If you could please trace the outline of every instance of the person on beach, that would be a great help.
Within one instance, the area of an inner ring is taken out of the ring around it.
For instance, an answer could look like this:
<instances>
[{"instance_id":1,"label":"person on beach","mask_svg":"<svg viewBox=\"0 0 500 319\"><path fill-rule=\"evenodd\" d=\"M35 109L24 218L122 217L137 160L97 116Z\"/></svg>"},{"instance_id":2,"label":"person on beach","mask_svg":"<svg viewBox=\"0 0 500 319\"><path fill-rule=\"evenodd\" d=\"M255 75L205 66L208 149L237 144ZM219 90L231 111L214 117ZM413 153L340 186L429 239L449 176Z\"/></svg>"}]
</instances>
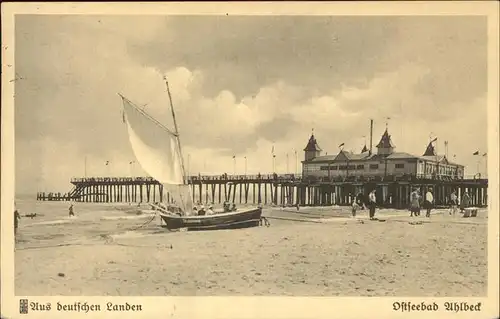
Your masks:
<instances>
[{"instance_id":1,"label":"person on beach","mask_svg":"<svg viewBox=\"0 0 500 319\"><path fill-rule=\"evenodd\" d=\"M356 198L353 198L352 205L352 217L355 218L356 216L357 211L360 207L360 206L356 200Z\"/></svg>"},{"instance_id":2,"label":"person on beach","mask_svg":"<svg viewBox=\"0 0 500 319\"><path fill-rule=\"evenodd\" d=\"M233 212L237 211L237 209L235 203L233 203L231 208L231 212Z\"/></svg>"},{"instance_id":3,"label":"person on beach","mask_svg":"<svg viewBox=\"0 0 500 319\"><path fill-rule=\"evenodd\" d=\"M73 204L70 204L69 211L69 217L75 216L73 208Z\"/></svg>"},{"instance_id":4,"label":"person on beach","mask_svg":"<svg viewBox=\"0 0 500 319\"><path fill-rule=\"evenodd\" d=\"M361 192L360 192L356 195L356 199L355 199L357 203L360 210L363 210L364 208L365 199L364 198L364 194Z\"/></svg>"},{"instance_id":5,"label":"person on beach","mask_svg":"<svg viewBox=\"0 0 500 319\"><path fill-rule=\"evenodd\" d=\"M410 217L417 216L420 214L420 196L419 191L416 187L411 194L410 197Z\"/></svg>"},{"instance_id":6,"label":"person on beach","mask_svg":"<svg viewBox=\"0 0 500 319\"><path fill-rule=\"evenodd\" d=\"M458 198L455 192L455 190L453 190L450 196L451 206L451 208L449 214L455 216L457 210L458 202Z\"/></svg>"},{"instance_id":7,"label":"person on beach","mask_svg":"<svg viewBox=\"0 0 500 319\"><path fill-rule=\"evenodd\" d=\"M17 230L19 225L19 221L21 218L20 214L17 209L14 212L14 231L15 235L17 234Z\"/></svg>"},{"instance_id":8,"label":"person on beach","mask_svg":"<svg viewBox=\"0 0 500 319\"><path fill-rule=\"evenodd\" d=\"M470 204L470 197L467 190L465 190L464 195L463 194L462 199L460 205L460 209L462 213L464 212L465 208L468 208Z\"/></svg>"},{"instance_id":9,"label":"person on beach","mask_svg":"<svg viewBox=\"0 0 500 319\"><path fill-rule=\"evenodd\" d=\"M425 203L424 203L426 210L426 217L430 218L430 214L433 207L434 201L433 193L432 192L432 188L429 188L425 196Z\"/></svg>"},{"instance_id":10,"label":"person on beach","mask_svg":"<svg viewBox=\"0 0 500 319\"><path fill-rule=\"evenodd\" d=\"M369 203L369 212L370 220L373 220L375 215L376 205L376 190L372 190L369 195L369 199L368 197Z\"/></svg>"},{"instance_id":11,"label":"person on beach","mask_svg":"<svg viewBox=\"0 0 500 319\"><path fill-rule=\"evenodd\" d=\"M206 214L206 213L205 209L203 205L201 205L200 209L198 211L198 216L202 216Z\"/></svg>"},{"instance_id":12,"label":"person on beach","mask_svg":"<svg viewBox=\"0 0 500 319\"><path fill-rule=\"evenodd\" d=\"M210 205L207 210L206 213L206 215L213 215L216 213L213 211L213 207L214 206Z\"/></svg>"}]
</instances>

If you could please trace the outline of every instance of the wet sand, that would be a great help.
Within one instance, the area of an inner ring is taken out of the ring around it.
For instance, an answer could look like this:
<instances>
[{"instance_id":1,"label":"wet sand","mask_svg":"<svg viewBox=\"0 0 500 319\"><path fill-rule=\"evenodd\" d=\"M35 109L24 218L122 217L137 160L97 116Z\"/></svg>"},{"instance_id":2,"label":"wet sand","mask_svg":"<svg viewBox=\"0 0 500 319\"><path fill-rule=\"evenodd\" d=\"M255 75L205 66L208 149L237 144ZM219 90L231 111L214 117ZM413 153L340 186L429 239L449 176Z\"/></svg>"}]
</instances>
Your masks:
<instances>
[{"instance_id":1,"label":"wet sand","mask_svg":"<svg viewBox=\"0 0 500 319\"><path fill-rule=\"evenodd\" d=\"M18 243L15 255L15 275L16 295L175 295L179 296L208 295L282 295L319 296L485 296L487 292L487 219L485 210L480 211L478 218L453 218L444 211L436 211L430 220L424 217L410 218L407 211L384 211L377 215L386 222L367 220L365 211L360 212L357 219L349 218L348 210L337 211L342 217L330 217L332 209L308 209L299 213L277 209L266 209L264 214L271 217L308 217L309 223L270 218L271 226L239 230L194 232L167 232L156 225L143 233L125 232L115 235L101 235L85 241L73 240L71 246L36 248ZM410 224L409 221L421 221L421 224Z\"/></svg>"}]
</instances>

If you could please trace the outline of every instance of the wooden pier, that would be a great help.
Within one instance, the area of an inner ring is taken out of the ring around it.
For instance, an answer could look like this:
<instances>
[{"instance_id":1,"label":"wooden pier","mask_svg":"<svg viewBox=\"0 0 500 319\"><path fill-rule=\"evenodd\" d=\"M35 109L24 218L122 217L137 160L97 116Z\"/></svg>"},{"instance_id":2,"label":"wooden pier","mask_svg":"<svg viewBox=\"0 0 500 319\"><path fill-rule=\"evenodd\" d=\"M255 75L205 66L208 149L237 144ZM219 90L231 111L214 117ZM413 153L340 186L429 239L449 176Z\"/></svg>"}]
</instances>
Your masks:
<instances>
[{"instance_id":1,"label":"wooden pier","mask_svg":"<svg viewBox=\"0 0 500 319\"><path fill-rule=\"evenodd\" d=\"M488 179L425 179L414 176L367 178L358 177L342 178L303 178L297 175L289 174L283 175L271 174L269 175L251 175L192 176L188 178L194 203L213 204L220 204L227 201L237 204L292 206L311 206L350 205L355 195L361 193L366 195L373 189L377 189L377 199L379 207L407 208L409 204L410 193L415 188L420 188L423 195L428 186L433 188L436 206L448 206L451 192L456 189L458 198L467 190L471 198L471 204L478 207L483 207L487 205L487 199ZM137 203L171 202L170 193L163 191L163 185L150 177L90 177L90 178L72 178L73 189L67 193L37 193L37 200L44 201L70 201L104 203L120 202Z\"/></svg>"}]
</instances>

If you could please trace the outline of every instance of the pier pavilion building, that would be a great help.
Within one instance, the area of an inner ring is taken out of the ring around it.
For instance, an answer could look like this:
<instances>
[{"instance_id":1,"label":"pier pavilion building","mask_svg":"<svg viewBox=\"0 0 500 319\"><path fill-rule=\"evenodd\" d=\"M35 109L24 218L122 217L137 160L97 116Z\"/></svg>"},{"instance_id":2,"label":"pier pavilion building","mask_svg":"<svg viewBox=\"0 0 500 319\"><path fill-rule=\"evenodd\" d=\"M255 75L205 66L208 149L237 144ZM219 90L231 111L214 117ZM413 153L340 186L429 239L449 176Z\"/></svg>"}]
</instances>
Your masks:
<instances>
[{"instance_id":1,"label":"pier pavilion building","mask_svg":"<svg viewBox=\"0 0 500 319\"><path fill-rule=\"evenodd\" d=\"M415 177L421 179L434 179L457 180L464 178L464 166L449 161L446 156L437 154L431 141L422 155L415 155L404 152L396 152L387 127L378 144L376 153L372 151L372 145L369 150L365 145L360 153L349 152L342 149L335 155L321 155L322 151L313 133L304 150L306 158L302 162L302 173L304 178L311 177L321 178L323 177L349 179L356 178L393 177L397 178L404 177Z\"/></svg>"}]
</instances>

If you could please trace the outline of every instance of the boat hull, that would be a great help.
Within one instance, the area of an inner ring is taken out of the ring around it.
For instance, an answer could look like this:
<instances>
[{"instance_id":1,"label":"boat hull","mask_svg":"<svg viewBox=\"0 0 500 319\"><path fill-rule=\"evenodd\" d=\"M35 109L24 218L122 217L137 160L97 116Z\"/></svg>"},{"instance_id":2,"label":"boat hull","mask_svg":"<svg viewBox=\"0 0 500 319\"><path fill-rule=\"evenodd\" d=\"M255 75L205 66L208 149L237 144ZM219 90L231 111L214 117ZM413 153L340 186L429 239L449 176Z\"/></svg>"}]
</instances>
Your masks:
<instances>
[{"instance_id":1,"label":"boat hull","mask_svg":"<svg viewBox=\"0 0 500 319\"><path fill-rule=\"evenodd\" d=\"M262 208L253 208L234 212L222 213L213 215L197 216L180 216L170 215L160 212L160 216L165 224L163 226L170 230L185 229L192 231L199 230L210 230L235 229L253 227L259 226L262 213Z\"/></svg>"}]
</instances>

